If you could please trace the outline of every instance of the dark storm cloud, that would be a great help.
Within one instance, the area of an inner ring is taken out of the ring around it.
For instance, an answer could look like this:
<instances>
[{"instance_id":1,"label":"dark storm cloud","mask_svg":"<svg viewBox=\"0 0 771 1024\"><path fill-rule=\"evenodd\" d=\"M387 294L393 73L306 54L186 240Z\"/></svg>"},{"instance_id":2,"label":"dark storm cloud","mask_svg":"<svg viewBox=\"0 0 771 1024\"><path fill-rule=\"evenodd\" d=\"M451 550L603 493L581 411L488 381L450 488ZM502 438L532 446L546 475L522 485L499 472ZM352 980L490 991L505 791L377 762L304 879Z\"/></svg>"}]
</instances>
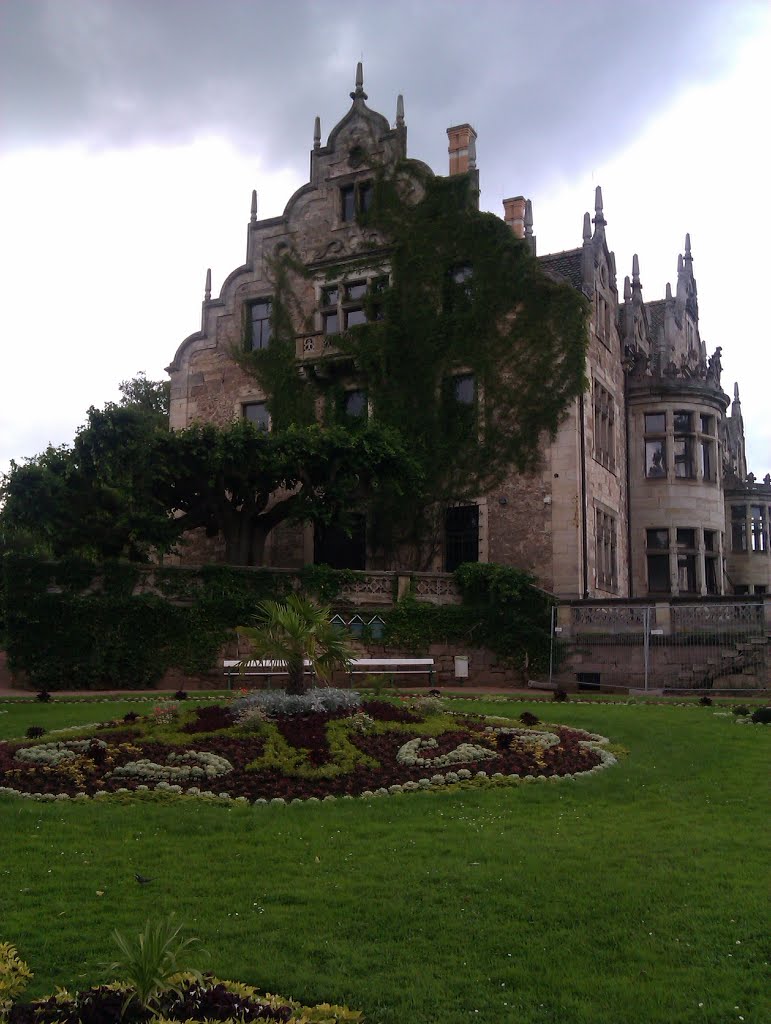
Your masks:
<instances>
[{"instance_id":1,"label":"dark storm cloud","mask_svg":"<svg viewBox=\"0 0 771 1024\"><path fill-rule=\"evenodd\" d=\"M244 151L258 153L266 166L297 165L311 144L313 116L320 113L324 136L347 109L355 62L363 55L369 103L393 119L396 92L404 92L413 153L443 170L446 159L445 127L468 120L476 126L484 169L519 179L579 171L587 160L598 161L632 138L683 86L715 77L730 59L747 5L713 0L498 0L394 0L352 3L335 0L113 0L0 0L0 78L2 147L76 140L95 147L124 146L144 142L183 142L213 131L227 136Z\"/></svg>"}]
</instances>

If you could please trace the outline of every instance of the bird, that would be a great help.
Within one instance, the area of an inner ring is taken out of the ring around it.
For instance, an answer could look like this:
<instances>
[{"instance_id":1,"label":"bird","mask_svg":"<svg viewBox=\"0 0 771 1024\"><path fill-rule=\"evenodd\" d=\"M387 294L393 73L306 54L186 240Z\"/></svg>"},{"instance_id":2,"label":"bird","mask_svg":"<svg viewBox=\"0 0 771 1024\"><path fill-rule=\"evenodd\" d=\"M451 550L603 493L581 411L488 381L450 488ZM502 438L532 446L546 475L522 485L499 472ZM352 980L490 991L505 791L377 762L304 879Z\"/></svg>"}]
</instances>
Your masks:
<instances>
[{"instance_id":1,"label":"bird","mask_svg":"<svg viewBox=\"0 0 771 1024\"><path fill-rule=\"evenodd\" d=\"M145 885L150 883L153 880L137 872L134 876L137 883L141 885Z\"/></svg>"}]
</instances>

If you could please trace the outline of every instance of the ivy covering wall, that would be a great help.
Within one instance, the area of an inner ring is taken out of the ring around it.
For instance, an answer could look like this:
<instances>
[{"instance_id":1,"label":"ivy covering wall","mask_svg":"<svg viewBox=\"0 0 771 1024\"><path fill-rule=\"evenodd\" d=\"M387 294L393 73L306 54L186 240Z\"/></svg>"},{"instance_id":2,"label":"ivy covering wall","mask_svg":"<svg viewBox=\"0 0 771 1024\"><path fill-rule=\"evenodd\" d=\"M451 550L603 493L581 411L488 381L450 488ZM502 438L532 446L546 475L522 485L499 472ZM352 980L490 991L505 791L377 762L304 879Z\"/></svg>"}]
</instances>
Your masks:
<instances>
[{"instance_id":1,"label":"ivy covering wall","mask_svg":"<svg viewBox=\"0 0 771 1024\"><path fill-rule=\"evenodd\" d=\"M197 568L156 568L152 570L153 593L135 593L146 570L125 562L98 564L72 559L53 563L29 556L5 556L2 563L5 640L10 670L25 673L34 687L50 689L130 689L154 686L169 668L195 675L215 670L222 650L237 625L250 622L259 601L269 597L280 599L296 586L320 601L342 609L341 589L357 577L356 572L311 565L297 574L216 566ZM459 650L486 646L506 662L535 668L548 658L550 598L534 586L530 574L496 565L466 564L454 574L463 594L463 604L442 606L420 602L409 596L390 608L376 608L385 623L384 637L377 643L388 648L426 653L432 643L458 644Z\"/></svg>"}]
</instances>

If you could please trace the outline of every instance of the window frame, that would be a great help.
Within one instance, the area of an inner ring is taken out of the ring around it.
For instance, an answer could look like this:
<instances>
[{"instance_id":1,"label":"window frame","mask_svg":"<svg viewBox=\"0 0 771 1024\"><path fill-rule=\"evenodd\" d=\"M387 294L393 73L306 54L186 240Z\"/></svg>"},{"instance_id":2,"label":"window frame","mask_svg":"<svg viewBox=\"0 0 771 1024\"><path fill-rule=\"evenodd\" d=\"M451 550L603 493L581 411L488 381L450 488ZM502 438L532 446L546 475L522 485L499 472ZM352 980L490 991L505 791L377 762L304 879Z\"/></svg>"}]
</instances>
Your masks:
<instances>
[{"instance_id":1,"label":"window frame","mask_svg":"<svg viewBox=\"0 0 771 1024\"><path fill-rule=\"evenodd\" d=\"M272 418L268 409L267 401L264 399L242 402L242 417L262 432L267 433L272 433ZM262 421L249 415L248 409L261 408L264 413L264 417Z\"/></svg>"},{"instance_id":2,"label":"window frame","mask_svg":"<svg viewBox=\"0 0 771 1024\"><path fill-rule=\"evenodd\" d=\"M272 306L273 302L272 297L264 297L251 300L248 304L248 334L247 341L248 351L265 351L272 342ZM268 309L266 315L255 321L254 310L259 306L264 306ZM259 324L259 343L255 345L255 324Z\"/></svg>"}]
</instances>

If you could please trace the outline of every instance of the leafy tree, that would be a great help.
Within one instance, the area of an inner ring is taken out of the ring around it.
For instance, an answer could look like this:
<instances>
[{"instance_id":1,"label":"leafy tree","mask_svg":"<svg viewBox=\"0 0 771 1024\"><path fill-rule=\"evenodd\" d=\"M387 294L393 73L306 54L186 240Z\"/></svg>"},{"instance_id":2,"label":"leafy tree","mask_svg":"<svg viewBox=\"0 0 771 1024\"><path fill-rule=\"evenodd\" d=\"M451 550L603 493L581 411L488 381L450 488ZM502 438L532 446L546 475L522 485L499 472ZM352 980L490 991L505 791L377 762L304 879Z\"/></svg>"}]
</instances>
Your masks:
<instances>
[{"instance_id":1,"label":"leafy tree","mask_svg":"<svg viewBox=\"0 0 771 1024\"><path fill-rule=\"evenodd\" d=\"M265 601L259 604L255 627L238 626L238 632L252 645L252 655L240 665L245 669L250 659L286 662L288 673L287 693L300 695L306 691L304 679L305 661L309 661L313 674L327 682L336 666L348 666L353 653L344 635L338 627L330 622L331 608L318 606L306 598L292 593L285 602Z\"/></svg>"},{"instance_id":2,"label":"leafy tree","mask_svg":"<svg viewBox=\"0 0 771 1024\"><path fill-rule=\"evenodd\" d=\"M139 371L136 377L121 382L119 387L122 397L119 404L123 407L132 406L142 409L148 413L167 419L169 414L170 392L170 381L156 381L148 380L144 371Z\"/></svg>"},{"instance_id":3,"label":"leafy tree","mask_svg":"<svg viewBox=\"0 0 771 1024\"><path fill-rule=\"evenodd\" d=\"M179 533L200 526L211 536L223 535L226 545L226 561L234 565L262 565L265 542L272 529L283 521L350 525L352 513L373 495L387 489L399 494L417 483L418 471L395 432L375 424L355 433L340 427L292 427L275 434L264 433L245 421L237 421L222 429L202 423L158 440L152 458L170 468L165 483L166 504L174 514L174 525Z\"/></svg>"}]
</instances>

